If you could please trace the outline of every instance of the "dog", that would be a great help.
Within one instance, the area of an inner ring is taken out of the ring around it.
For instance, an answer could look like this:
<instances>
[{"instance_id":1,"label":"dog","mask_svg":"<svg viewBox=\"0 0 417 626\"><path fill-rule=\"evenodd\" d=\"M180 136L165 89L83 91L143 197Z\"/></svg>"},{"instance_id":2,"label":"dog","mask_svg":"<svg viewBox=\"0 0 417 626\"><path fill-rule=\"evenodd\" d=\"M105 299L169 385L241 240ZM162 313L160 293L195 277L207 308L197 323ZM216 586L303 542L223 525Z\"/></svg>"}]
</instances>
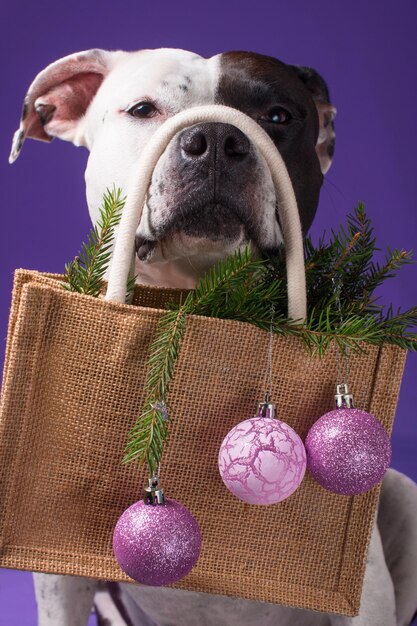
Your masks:
<instances>
[{"instance_id":1,"label":"dog","mask_svg":"<svg viewBox=\"0 0 417 626\"><path fill-rule=\"evenodd\" d=\"M221 104L238 109L253 118L271 137L284 159L296 196L303 233L307 234L316 212L324 176L331 166L335 144L334 118L336 113L325 80L312 68L286 64L273 57L242 51L225 52L207 59L188 51L177 49L140 50L132 52L92 50L72 54L51 64L34 79L25 98L20 125L14 137L9 162L15 162L27 137L50 142L54 136L90 150L85 177L87 200L92 223L97 221L104 190L115 185L125 191L147 141L165 120L184 109L205 104ZM225 123L199 123L176 133L155 168L135 240L135 273L140 284L193 288L208 268L235 250L250 244L255 258L275 254L282 241L273 183L265 160L240 130ZM94 581L68 576L34 574L39 626L85 626L94 601L100 624L156 626L208 624L271 626L275 624L390 626L409 623L416 608L413 587L417 587L417 576L409 556L417 558L417 487L409 479L391 470L385 479L378 521L373 529L359 618L347 618L276 606L265 603L165 588L153 588L129 584L111 585L106 588ZM406 527L408 550L400 546L404 533ZM389 503L396 501L395 515Z\"/></svg>"}]
</instances>

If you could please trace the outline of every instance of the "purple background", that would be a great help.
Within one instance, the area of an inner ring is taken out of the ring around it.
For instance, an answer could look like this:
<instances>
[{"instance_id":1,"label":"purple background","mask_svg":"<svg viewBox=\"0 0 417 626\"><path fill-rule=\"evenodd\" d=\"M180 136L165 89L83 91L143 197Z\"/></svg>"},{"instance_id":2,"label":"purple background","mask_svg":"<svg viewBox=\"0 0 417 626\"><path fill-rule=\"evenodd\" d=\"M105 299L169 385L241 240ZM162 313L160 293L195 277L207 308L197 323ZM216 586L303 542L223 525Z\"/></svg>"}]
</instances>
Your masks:
<instances>
[{"instance_id":1,"label":"purple background","mask_svg":"<svg viewBox=\"0 0 417 626\"><path fill-rule=\"evenodd\" d=\"M49 63L69 53L93 47L133 50L141 48L176 47L192 50L206 56L233 49L251 50L277 57L286 62L313 66L321 72L329 85L332 102L337 108L335 161L325 180L318 213L312 231L314 235L338 226L358 200L363 200L374 223L379 246L415 248L417 237L417 182L415 155L417 140L416 40L417 4L414 0L336 3L330 0L269 1L213 0L209 3L184 0L151 2L74 1L67 3L32 1L3 3L0 12L1 25L2 95L0 102L0 170L2 197L2 219L0 251L0 359L4 353L13 269L21 267L61 273L65 264L76 254L91 225L85 200L83 174L88 152L56 139L51 145L28 140L19 159L12 167L6 164L12 135L17 127L24 95L35 75ZM417 444L416 393L417 355L409 354L393 436L393 465L417 480L417 463L414 451ZM29 574L4 571L0 572L0 611L8 625L35 625L35 609ZM385 287L381 293L384 302L405 308L417 304L417 267L404 268L399 277Z\"/></svg>"}]
</instances>

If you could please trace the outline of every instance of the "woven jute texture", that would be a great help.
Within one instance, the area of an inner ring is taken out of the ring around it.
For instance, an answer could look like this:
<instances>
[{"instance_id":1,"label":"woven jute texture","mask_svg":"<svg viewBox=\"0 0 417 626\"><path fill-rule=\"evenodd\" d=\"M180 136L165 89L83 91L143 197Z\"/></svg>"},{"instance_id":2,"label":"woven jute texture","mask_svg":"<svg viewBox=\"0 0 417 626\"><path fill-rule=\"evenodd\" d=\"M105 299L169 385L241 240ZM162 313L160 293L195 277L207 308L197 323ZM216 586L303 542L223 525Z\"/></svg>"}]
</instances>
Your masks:
<instances>
[{"instance_id":1,"label":"woven jute texture","mask_svg":"<svg viewBox=\"0 0 417 626\"><path fill-rule=\"evenodd\" d=\"M63 290L58 275L16 270L3 379L0 420L0 566L123 581L130 580L121 571L112 554L112 531L121 512L140 497L147 478L146 468L120 464L129 431L143 406L147 358L164 300L179 296L176 291L136 287L133 305L119 304ZM161 464L161 476L166 495L183 503L198 518L203 538L202 554L193 570L173 587L351 615L358 613L368 544L380 489L353 498L328 493L307 475L300 488L286 501L269 507L250 505L238 500L224 487L217 468L218 449L224 437L235 424L253 415L262 397L268 334L249 324L189 316L169 400L173 422L170 442ZM272 395L277 405L277 416L289 424L304 438L313 421L333 406L334 386L337 381L337 352L331 348L324 358L309 357L298 338L274 337ZM391 431L406 354L395 346L367 347L367 353L350 357L350 380L356 405L376 415L387 430Z\"/></svg>"}]
</instances>

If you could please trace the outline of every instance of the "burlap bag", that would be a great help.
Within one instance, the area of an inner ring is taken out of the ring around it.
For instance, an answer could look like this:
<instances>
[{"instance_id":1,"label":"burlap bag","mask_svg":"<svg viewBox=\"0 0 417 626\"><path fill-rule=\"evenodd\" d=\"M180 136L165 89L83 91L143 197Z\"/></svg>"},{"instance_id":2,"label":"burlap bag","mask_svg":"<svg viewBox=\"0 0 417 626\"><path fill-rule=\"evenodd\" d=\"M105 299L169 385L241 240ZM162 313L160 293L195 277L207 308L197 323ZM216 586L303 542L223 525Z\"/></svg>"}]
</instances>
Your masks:
<instances>
[{"instance_id":1,"label":"burlap bag","mask_svg":"<svg viewBox=\"0 0 417 626\"><path fill-rule=\"evenodd\" d=\"M131 305L108 300L111 272L105 298L95 298L65 291L60 284L61 276L17 269L15 276L7 342L0 412L0 566L121 581L129 580L119 567L112 553L112 531L122 510L141 497L148 471L135 465L120 465L128 433L143 406L148 353L165 302L179 296L177 291L137 286ZM169 399L173 421L170 442L162 462L162 480L167 497L179 500L198 518L203 539L201 556L191 573L171 587L270 602L349 615L358 613L367 549L380 488L352 498L326 492L308 475L293 496L279 504L266 507L242 503L225 488L217 468L218 449L226 433L238 422L253 415L264 393L263 382L269 334L245 323L189 316ZM315 420L333 406L334 387L337 377L337 353L332 347L323 359L308 356L300 340L275 336L273 342L273 397L277 405L277 415L304 437ZM389 432L392 426L406 354L394 346L367 347L367 353L350 357L350 382L358 406L376 415ZM127 250L123 280L132 254Z\"/></svg>"}]
</instances>

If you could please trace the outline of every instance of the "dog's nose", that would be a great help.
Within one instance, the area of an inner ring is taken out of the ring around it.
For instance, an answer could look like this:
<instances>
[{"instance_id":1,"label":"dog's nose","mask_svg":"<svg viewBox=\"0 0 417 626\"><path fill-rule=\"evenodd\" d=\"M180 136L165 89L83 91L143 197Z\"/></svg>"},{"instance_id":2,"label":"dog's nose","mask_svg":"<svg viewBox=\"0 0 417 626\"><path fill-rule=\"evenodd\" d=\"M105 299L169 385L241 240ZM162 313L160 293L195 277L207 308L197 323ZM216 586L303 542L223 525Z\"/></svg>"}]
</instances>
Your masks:
<instances>
[{"instance_id":1,"label":"dog's nose","mask_svg":"<svg viewBox=\"0 0 417 626\"><path fill-rule=\"evenodd\" d=\"M246 136L237 128L229 124L217 123L206 123L196 125L185 130L180 137L180 146L185 155L194 159L204 159L212 157L229 161L241 161L249 154L250 144Z\"/></svg>"}]
</instances>

